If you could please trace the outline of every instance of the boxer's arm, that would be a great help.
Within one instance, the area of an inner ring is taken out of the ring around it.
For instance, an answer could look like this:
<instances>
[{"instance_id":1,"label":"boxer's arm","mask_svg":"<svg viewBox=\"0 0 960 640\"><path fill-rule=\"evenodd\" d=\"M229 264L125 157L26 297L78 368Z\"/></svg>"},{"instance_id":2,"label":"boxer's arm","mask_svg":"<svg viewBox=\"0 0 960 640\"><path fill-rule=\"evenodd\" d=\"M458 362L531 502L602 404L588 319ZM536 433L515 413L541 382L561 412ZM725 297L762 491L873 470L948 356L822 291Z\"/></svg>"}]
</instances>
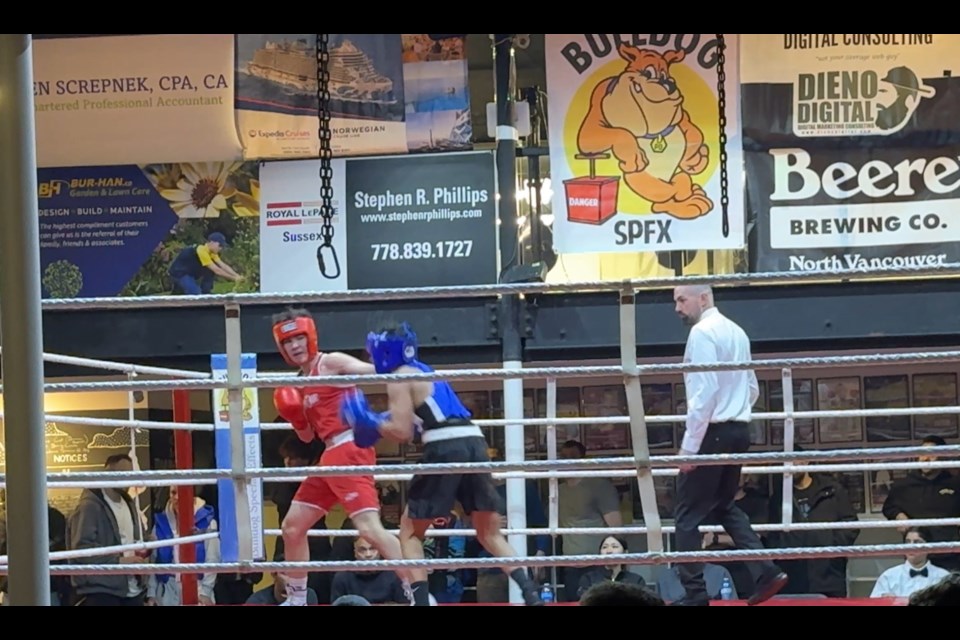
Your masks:
<instances>
[{"instance_id":1,"label":"boxer's arm","mask_svg":"<svg viewBox=\"0 0 960 640\"><path fill-rule=\"evenodd\" d=\"M387 385L390 419L381 426L381 434L392 440L404 443L412 441L414 434L415 415L413 402L412 383L392 383Z\"/></svg>"},{"instance_id":2,"label":"boxer's arm","mask_svg":"<svg viewBox=\"0 0 960 640\"><path fill-rule=\"evenodd\" d=\"M347 354L340 352L333 352L324 355L322 363L325 367L339 375L372 375L377 373L373 364L367 363Z\"/></svg>"}]
</instances>

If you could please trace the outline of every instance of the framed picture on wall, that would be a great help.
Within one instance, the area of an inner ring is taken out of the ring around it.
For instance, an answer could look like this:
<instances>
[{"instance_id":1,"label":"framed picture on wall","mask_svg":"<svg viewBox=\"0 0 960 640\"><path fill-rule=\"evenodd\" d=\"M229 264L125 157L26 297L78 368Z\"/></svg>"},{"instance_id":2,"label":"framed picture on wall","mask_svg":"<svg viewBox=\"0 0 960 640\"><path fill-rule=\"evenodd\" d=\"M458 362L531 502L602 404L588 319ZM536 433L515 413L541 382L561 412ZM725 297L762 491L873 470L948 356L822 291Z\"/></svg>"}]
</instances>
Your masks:
<instances>
[{"instance_id":1,"label":"framed picture on wall","mask_svg":"<svg viewBox=\"0 0 960 640\"><path fill-rule=\"evenodd\" d=\"M650 384L642 385L642 396L645 415L650 416L671 415L674 407L673 385L669 383L663 384ZM647 422L648 441L650 449L669 449L675 447L674 434L674 425L667 423L651 423Z\"/></svg>"},{"instance_id":2,"label":"framed picture on wall","mask_svg":"<svg viewBox=\"0 0 960 640\"><path fill-rule=\"evenodd\" d=\"M598 417L611 416L622 417L627 416L625 392L623 385L588 386L582 389L583 416L588 417ZM593 425L583 433L585 448L589 451L612 450L620 450L630 448L629 424L615 424Z\"/></svg>"},{"instance_id":3,"label":"framed picture on wall","mask_svg":"<svg viewBox=\"0 0 960 640\"><path fill-rule=\"evenodd\" d=\"M817 380L817 403L819 411L835 411L860 409L862 405L860 378L852 376L839 378L822 378ZM863 430L862 419L857 416L847 418L818 418L820 443L862 442L863 438Z\"/></svg>"},{"instance_id":4,"label":"framed picture on wall","mask_svg":"<svg viewBox=\"0 0 960 640\"><path fill-rule=\"evenodd\" d=\"M581 418L580 397L580 389L576 387L558 387L556 401L556 418ZM583 443L581 432L581 425L568 425L555 425L556 440L558 449L566 442L572 440ZM536 417L545 419L547 412L547 389L537 389L535 394L536 400ZM538 431L539 450L547 454L547 436L548 430L547 426L539 426ZM588 432L592 426L588 425L584 427Z\"/></svg>"},{"instance_id":5,"label":"framed picture on wall","mask_svg":"<svg viewBox=\"0 0 960 640\"><path fill-rule=\"evenodd\" d=\"M909 389L908 378L905 374L892 376L872 376L863 378L865 406L868 409L895 408L909 408ZM866 433L868 442L881 442L911 440L911 422L909 416L889 416L887 417L872 417L866 418Z\"/></svg>"},{"instance_id":6,"label":"framed picture on wall","mask_svg":"<svg viewBox=\"0 0 960 640\"><path fill-rule=\"evenodd\" d=\"M957 373L933 373L931 374L916 374L912 376L913 407L956 407L958 403L958 392ZM919 440L927 436L938 436L946 439L960 437L960 431L956 414L946 414L942 415L913 416L913 438Z\"/></svg>"},{"instance_id":7,"label":"framed picture on wall","mask_svg":"<svg viewBox=\"0 0 960 640\"><path fill-rule=\"evenodd\" d=\"M812 411L814 406L813 383L812 379L793 379L794 411ZM815 427L813 419L794 419L795 444L813 444L815 440ZM783 385L782 380L769 380L768 384L769 394L769 412L780 412L784 411L783 398ZM772 445L784 445L784 420L770 420L770 439Z\"/></svg>"}]
</instances>

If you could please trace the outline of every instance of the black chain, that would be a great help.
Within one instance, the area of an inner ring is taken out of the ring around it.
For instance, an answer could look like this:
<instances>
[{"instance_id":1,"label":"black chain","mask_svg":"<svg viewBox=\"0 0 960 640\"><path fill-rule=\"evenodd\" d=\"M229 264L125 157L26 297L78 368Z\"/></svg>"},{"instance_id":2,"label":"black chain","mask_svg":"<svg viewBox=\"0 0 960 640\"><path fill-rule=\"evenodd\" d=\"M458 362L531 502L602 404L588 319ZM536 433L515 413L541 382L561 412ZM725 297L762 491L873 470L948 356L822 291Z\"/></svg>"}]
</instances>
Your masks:
<instances>
[{"instance_id":1,"label":"black chain","mask_svg":"<svg viewBox=\"0 0 960 640\"><path fill-rule=\"evenodd\" d=\"M332 135L330 127L331 116L329 82L330 78L329 67L329 52L328 48L329 34L317 34L317 94L318 102L320 175L321 185L321 215L323 219L321 230L323 241L317 251L318 264L322 275L328 279L337 279L340 274L340 266L333 242L334 234L333 219L334 215L332 177ZM325 253L332 259L333 272L328 274Z\"/></svg>"},{"instance_id":2,"label":"black chain","mask_svg":"<svg viewBox=\"0 0 960 640\"><path fill-rule=\"evenodd\" d=\"M719 129L719 145L720 167L722 226L723 237L729 237L729 198L728 175L727 140L726 128L727 124L726 107L726 95L725 86L726 82L725 65L725 39L724 34L716 34L718 46L717 73L718 79Z\"/></svg>"}]
</instances>

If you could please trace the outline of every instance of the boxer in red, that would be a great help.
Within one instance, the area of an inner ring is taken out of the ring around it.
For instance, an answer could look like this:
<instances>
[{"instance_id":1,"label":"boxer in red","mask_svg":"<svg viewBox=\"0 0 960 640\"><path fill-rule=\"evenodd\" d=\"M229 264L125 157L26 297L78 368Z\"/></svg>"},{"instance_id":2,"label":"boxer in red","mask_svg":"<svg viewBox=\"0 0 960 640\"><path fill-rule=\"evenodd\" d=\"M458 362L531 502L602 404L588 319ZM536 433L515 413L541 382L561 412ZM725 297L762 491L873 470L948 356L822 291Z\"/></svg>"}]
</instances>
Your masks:
<instances>
[{"instance_id":1,"label":"boxer in red","mask_svg":"<svg viewBox=\"0 0 960 640\"><path fill-rule=\"evenodd\" d=\"M281 525L286 562L309 562L307 531L338 503L342 505L362 537L376 548L384 559L403 559L399 539L385 530L380 519L379 495L372 476L309 477L301 484ZM356 387L348 385L297 387L282 387L275 390L274 403L280 415L292 424L299 438L306 444L316 439L324 441L325 449L319 461L319 466L375 465L376 454L373 448L361 448L355 445L351 428L343 423L340 416L341 397ZM323 353L319 352L316 325L306 310L291 310L274 317L273 334L279 351L288 364L300 368L300 375L313 376L375 374L375 367L341 352ZM286 574L287 606L306 606L306 572L292 571ZM397 572L409 595L409 575L403 570Z\"/></svg>"}]
</instances>

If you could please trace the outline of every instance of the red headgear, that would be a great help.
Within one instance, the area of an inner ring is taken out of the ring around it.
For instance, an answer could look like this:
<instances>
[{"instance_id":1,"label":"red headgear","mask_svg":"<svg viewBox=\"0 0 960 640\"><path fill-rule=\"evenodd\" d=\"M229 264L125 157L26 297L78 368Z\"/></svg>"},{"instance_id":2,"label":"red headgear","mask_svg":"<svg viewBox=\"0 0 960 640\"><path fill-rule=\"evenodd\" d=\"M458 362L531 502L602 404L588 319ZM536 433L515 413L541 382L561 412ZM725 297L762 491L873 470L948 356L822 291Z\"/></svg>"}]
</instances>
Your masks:
<instances>
[{"instance_id":1,"label":"red headgear","mask_svg":"<svg viewBox=\"0 0 960 640\"><path fill-rule=\"evenodd\" d=\"M299 317L294 319L276 323L273 327L273 333L277 347L286 362L292 366L300 366L295 362L291 361L282 345L283 340L302 335L307 338L307 348L311 361L318 353L318 339L316 327L312 318L306 317Z\"/></svg>"}]
</instances>

